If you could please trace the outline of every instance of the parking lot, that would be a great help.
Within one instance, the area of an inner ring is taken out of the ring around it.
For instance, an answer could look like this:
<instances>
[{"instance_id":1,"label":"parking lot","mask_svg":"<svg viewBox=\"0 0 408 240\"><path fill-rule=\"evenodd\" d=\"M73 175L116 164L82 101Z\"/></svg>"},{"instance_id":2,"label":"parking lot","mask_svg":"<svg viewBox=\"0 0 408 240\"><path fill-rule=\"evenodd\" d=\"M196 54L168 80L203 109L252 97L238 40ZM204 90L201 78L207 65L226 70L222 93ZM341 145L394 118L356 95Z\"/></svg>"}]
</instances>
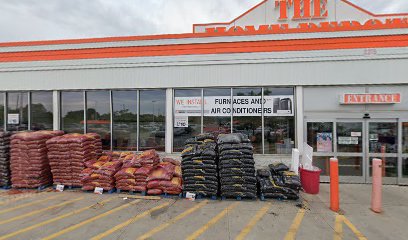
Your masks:
<instances>
[{"instance_id":1,"label":"parking lot","mask_svg":"<svg viewBox=\"0 0 408 240\"><path fill-rule=\"evenodd\" d=\"M39 193L31 191L15 194L5 191L0 192L0 239L404 239L408 232L406 225L408 218L408 187L386 186L384 190L384 214L374 214L369 210L370 198L370 185L341 185L341 203L342 215L338 215L328 210L329 198L329 185L322 185L320 194L316 196L303 194L301 201L287 202L273 200L263 201L226 201L198 200L194 202L176 198L163 198L159 200L150 200L127 198L120 194L98 195L76 191L54 192L49 190Z\"/></svg>"}]
</instances>

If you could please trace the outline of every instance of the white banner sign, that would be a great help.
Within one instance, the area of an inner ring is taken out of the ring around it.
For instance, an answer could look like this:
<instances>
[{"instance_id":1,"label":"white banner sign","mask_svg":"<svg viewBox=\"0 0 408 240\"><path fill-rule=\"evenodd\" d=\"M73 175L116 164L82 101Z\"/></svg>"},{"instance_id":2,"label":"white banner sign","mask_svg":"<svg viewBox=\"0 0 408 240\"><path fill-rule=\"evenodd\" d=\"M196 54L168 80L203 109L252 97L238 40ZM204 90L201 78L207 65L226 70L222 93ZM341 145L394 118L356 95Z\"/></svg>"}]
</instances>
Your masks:
<instances>
[{"instance_id":1,"label":"white banner sign","mask_svg":"<svg viewBox=\"0 0 408 240\"><path fill-rule=\"evenodd\" d=\"M264 116L294 116L293 107L293 95L283 95L281 96L264 96ZM233 101L233 116L262 116L262 101L260 96L234 96ZM212 96L204 98L204 116L217 116L226 117L231 116L231 98L228 96ZM201 116L201 97L175 97L175 116Z\"/></svg>"},{"instance_id":2,"label":"white banner sign","mask_svg":"<svg viewBox=\"0 0 408 240\"><path fill-rule=\"evenodd\" d=\"M19 114L8 114L7 116L8 118L7 123L11 125L18 125L20 122Z\"/></svg>"}]
</instances>

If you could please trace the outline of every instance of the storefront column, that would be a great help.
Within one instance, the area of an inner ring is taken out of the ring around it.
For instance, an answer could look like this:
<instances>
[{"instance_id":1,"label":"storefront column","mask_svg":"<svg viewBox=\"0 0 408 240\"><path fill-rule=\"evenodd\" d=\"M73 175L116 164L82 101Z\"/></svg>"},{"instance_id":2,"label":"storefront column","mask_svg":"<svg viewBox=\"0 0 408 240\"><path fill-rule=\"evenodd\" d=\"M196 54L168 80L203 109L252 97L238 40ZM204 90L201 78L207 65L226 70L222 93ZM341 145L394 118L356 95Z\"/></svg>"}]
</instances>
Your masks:
<instances>
[{"instance_id":1,"label":"storefront column","mask_svg":"<svg viewBox=\"0 0 408 240\"><path fill-rule=\"evenodd\" d=\"M173 131L173 89L166 89L166 117L165 144L165 152L168 153L172 153L172 149Z\"/></svg>"},{"instance_id":2,"label":"storefront column","mask_svg":"<svg viewBox=\"0 0 408 240\"><path fill-rule=\"evenodd\" d=\"M60 96L59 91L53 91L53 129L56 130L60 130Z\"/></svg>"},{"instance_id":3,"label":"storefront column","mask_svg":"<svg viewBox=\"0 0 408 240\"><path fill-rule=\"evenodd\" d=\"M296 139L297 147L301 154L303 153L304 133L304 117L303 98L303 87L301 86L297 86L296 89Z\"/></svg>"}]
</instances>

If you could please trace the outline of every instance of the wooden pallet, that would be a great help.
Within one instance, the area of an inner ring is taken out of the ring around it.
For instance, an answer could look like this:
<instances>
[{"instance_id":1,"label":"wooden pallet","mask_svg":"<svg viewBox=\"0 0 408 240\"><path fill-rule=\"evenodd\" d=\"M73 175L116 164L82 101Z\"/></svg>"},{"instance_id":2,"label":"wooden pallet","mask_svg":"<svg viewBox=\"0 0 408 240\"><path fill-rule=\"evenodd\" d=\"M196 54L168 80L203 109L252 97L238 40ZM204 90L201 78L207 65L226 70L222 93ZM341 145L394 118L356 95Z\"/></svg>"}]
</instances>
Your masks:
<instances>
[{"instance_id":1,"label":"wooden pallet","mask_svg":"<svg viewBox=\"0 0 408 240\"><path fill-rule=\"evenodd\" d=\"M123 193L127 193L127 194L131 195L142 194L140 195L145 196L148 194L144 191L140 191L124 190L118 189L115 191L119 194Z\"/></svg>"}]
</instances>

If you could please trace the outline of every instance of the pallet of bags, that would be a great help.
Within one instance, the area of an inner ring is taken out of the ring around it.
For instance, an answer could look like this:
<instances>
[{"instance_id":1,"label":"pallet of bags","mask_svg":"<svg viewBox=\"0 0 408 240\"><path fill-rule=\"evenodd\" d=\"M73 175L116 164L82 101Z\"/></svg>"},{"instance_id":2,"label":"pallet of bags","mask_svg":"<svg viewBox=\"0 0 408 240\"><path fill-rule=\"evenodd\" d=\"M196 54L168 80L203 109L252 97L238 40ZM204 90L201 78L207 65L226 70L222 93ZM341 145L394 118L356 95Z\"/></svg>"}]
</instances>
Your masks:
<instances>
[{"instance_id":1,"label":"pallet of bags","mask_svg":"<svg viewBox=\"0 0 408 240\"><path fill-rule=\"evenodd\" d=\"M148 195L159 195L163 193L173 195L179 195L182 191L182 185L181 170L180 166L175 165L172 161L165 161L167 162L162 162L154 168L147 178L147 191Z\"/></svg>"},{"instance_id":2,"label":"pallet of bags","mask_svg":"<svg viewBox=\"0 0 408 240\"><path fill-rule=\"evenodd\" d=\"M85 168L85 162L94 161L98 158L98 148L96 142L100 141L100 137L98 137L94 134L66 134L66 135L55 137L47 141L48 156L50 163L54 184L61 184L67 186L82 187L81 178L81 173Z\"/></svg>"},{"instance_id":3,"label":"pallet of bags","mask_svg":"<svg viewBox=\"0 0 408 240\"><path fill-rule=\"evenodd\" d=\"M219 156L219 171L221 187L221 196L224 198L248 198L255 199L257 194L257 181L255 175L255 164L253 156L253 147L246 135L238 133L234 134L223 134L219 135L217 140Z\"/></svg>"},{"instance_id":4,"label":"pallet of bags","mask_svg":"<svg viewBox=\"0 0 408 240\"><path fill-rule=\"evenodd\" d=\"M63 135L63 131L40 131L36 132L23 132L15 134L11 136L11 151L10 149L11 157L10 161L11 175L11 180L13 188L37 188L49 185L52 183L52 176L47 153L46 141L54 137Z\"/></svg>"},{"instance_id":5,"label":"pallet of bags","mask_svg":"<svg viewBox=\"0 0 408 240\"><path fill-rule=\"evenodd\" d=\"M0 187L9 187L10 185L10 136L11 134L7 132L1 132L0 135Z\"/></svg>"},{"instance_id":6,"label":"pallet of bags","mask_svg":"<svg viewBox=\"0 0 408 240\"><path fill-rule=\"evenodd\" d=\"M136 177L136 173L140 168L139 169L139 164L135 164L134 160L137 154L135 154L131 152L122 152L118 160L122 162L122 166L121 170L116 173L115 176L116 184L115 182L116 188L117 190L121 191L142 192L146 192L146 183L144 182L142 183L137 181Z\"/></svg>"},{"instance_id":7,"label":"pallet of bags","mask_svg":"<svg viewBox=\"0 0 408 240\"><path fill-rule=\"evenodd\" d=\"M257 177L259 190L262 198L271 198L285 200L295 200L299 199L299 191L301 188L300 180L298 176L293 172L287 171L290 169L285 165L280 163L278 164L271 164L268 169L257 169Z\"/></svg>"},{"instance_id":8,"label":"pallet of bags","mask_svg":"<svg viewBox=\"0 0 408 240\"><path fill-rule=\"evenodd\" d=\"M217 146L214 135L210 134L202 134L186 141L186 145L182 153L182 162L181 164L183 180L183 190L185 193L189 192L204 197L212 197L217 196L219 187L218 178L218 163Z\"/></svg>"},{"instance_id":9,"label":"pallet of bags","mask_svg":"<svg viewBox=\"0 0 408 240\"><path fill-rule=\"evenodd\" d=\"M97 161L88 168L83 170L81 176L82 177L81 182L83 186L82 189L86 191L91 191L98 187L102 188L106 191L111 191L115 189L115 174L122 168L122 163L119 159L121 154L117 152L105 152Z\"/></svg>"}]
</instances>

